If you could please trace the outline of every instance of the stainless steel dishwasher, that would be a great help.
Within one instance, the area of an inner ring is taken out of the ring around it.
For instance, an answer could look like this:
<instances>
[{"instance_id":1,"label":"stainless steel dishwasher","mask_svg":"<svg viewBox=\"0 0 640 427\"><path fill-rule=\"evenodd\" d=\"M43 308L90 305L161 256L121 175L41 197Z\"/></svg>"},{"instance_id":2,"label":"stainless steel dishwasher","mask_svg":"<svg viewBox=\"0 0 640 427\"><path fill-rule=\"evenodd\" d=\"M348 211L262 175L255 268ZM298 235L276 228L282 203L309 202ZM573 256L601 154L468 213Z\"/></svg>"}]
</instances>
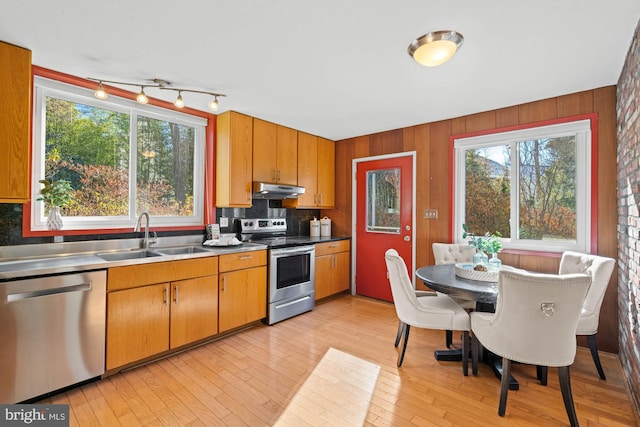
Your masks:
<instances>
[{"instance_id":1,"label":"stainless steel dishwasher","mask_svg":"<svg viewBox=\"0 0 640 427\"><path fill-rule=\"evenodd\" d=\"M18 403L104 374L105 339L106 270L102 270L0 282L0 404Z\"/></svg>"}]
</instances>

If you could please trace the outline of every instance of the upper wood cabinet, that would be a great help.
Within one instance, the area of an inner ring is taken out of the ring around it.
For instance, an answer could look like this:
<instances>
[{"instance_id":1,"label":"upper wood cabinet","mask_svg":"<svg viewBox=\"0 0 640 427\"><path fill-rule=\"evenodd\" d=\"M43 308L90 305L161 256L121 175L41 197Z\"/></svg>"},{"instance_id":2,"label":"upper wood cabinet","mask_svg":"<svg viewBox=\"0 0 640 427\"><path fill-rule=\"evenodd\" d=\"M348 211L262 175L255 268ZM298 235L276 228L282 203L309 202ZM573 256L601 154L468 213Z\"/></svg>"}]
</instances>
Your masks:
<instances>
[{"instance_id":1,"label":"upper wood cabinet","mask_svg":"<svg viewBox=\"0 0 640 427\"><path fill-rule=\"evenodd\" d=\"M29 144L30 140L30 109L32 80L31 73L31 51L2 42L0 42L0 203L24 203L30 200Z\"/></svg>"},{"instance_id":2,"label":"upper wood cabinet","mask_svg":"<svg viewBox=\"0 0 640 427\"><path fill-rule=\"evenodd\" d=\"M278 183L292 185L297 185L297 169L296 165L297 157L297 131L289 128L265 121L254 117L253 122L253 180L272 183Z\"/></svg>"},{"instance_id":3,"label":"upper wood cabinet","mask_svg":"<svg viewBox=\"0 0 640 427\"><path fill-rule=\"evenodd\" d=\"M253 118L236 112L228 111L217 116L216 157L216 207L250 207L252 203L252 184Z\"/></svg>"},{"instance_id":4,"label":"upper wood cabinet","mask_svg":"<svg viewBox=\"0 0 640 427\"><path fill-rule=\"evenodd\" d=\"M335 203L335 145L333 141L298 131L298 185L305 188L305 193L296 199L282 201L284 206L302 208L332 208Z\"/></svg>"}]
</instances>

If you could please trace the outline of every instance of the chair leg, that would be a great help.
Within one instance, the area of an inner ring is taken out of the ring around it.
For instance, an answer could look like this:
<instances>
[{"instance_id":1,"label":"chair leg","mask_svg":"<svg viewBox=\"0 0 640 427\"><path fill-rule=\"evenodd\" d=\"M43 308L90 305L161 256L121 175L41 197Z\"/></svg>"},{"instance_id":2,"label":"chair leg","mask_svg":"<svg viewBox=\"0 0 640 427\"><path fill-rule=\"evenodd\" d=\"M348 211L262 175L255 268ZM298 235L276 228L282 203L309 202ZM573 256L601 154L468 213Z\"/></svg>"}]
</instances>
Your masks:
<instances>
[{"instance_id":1,"label":"chair leg","mask_svg":"<svg viewBox=\"0 0 640 427\"><path fill-rule=\"evenodd\" d=\"M404 330L404 328L405 324L400 320L398 320L398 328L394 346L397 348L402 337Z\"/></svg>"},{"instance_id":2,"label":"chair leg","mask_svg":"<svg viewBox=\"0 0 640 427\"><path fill-rule=\"evenodd\" d=\"M502 370L501 389L499 407L498 414L503 417L505 415L507 398L509 389L510 376L511 364L511 360L503 356L502 365Z\"/></svg>"},{"instance_id":3,"label":"chair leg","mask_svg":"<svg viewBox=\"0 0 640 427\"><path fill-rule=\"evenodd\" d=\"M606 380L606 378L601 364L597 347L596 334L587 335L587 339L591 354L597 370L600 378L603 380Z\"/></svg>"},{"instance_id":4,"label":"chair leg","mask_svg":"<svg viewBox=\"0 0 640 427\"><path fill-rule=\"evenodd\" d=\"M541 385L546 386L547 384L548 371L548 367L546 366L541 366L537 365L536 368L537 378L540 382Z\"/></svg>"},{"instance_id":5,"label":"chair leg","mask_svg":"<svg viewBox=\"0 0 640 427\"><path fill-rule=\"evenodd\" d=\"M564 403L570 423L571 427L577 427L579 425L573 401L571 387L570 383L569 366L565 366L563 367L559 367L558 370L559 381Z\"/></svg>"},{"instance_id":6,"label":"chair leg","mask_svg":"<svg viewBox=\"0 0 640 427\"><path fill-rule=\"evenodd\" d=\"M478 360L479 346L479 342L475 336L474 334L471 338L471 342L472 362L472 373L475 377L478 373Z\"/></svg>"},{"instance_id":7,"label":"chair leg","mask_svg":"<svg viewBox=\"0 0 640 427\"><path fill-rule=\"evenodd\" d=\"M462 340L462 363L463 375L468 377L468 368L469 350L470 344L469 339L469 331L463 331Z\"/></svg>"},{"instance_id":8,"label":"chair leg","mask_svg":"<svg viewBox=\"0 0 640 427\"><path fill-rule=\"evenodd\" d=\"M402 348L401 353L399 356L397 364L398 367L401 367L402 365L405 353L410 330L410 325L406 324L404 326L404 336Z\"/></svg>"},{"instance_id":9,"label":"chair leg","mask_svg":"<svg viewBox=\"0 0 640 427\"><path fill-rule=\"evenodd\" d=\"M446 343L446 347L450 349L452 345L452 339L453 331L451 330L447 330L445 331Z\"/></svg>"}]
</instances>

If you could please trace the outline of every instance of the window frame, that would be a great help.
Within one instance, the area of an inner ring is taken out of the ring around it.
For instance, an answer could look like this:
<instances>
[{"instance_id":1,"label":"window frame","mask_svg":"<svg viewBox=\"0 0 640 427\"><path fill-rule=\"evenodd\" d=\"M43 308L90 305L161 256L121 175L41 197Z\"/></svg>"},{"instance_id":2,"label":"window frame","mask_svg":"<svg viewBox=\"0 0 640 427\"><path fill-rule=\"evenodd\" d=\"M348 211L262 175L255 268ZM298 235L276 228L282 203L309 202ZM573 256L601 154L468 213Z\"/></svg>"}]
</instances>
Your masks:
<instances>
[{"instance_id":1,"label":"window frame","mask_svg":"<svg viewBox=\"0 0 640 427\"><path fill-rule=\"evenodd\" d=\"M462 225L465 220L465 169L465 150L500 145L511 145L511 157L518 162L512 162L511 175L511 211L510 220L512 238L501 239L505 250L513 252L539 252L560 253L567 250L591 253L597 250L597 117L594 113L581 116L562 119L471 134L451 136L452 169L452 237L455 242L464 242ZM576 224L577 238L575 243L517 239L518 229L513 223L519 224L519 182L518 177L519 154L515 147L520 141L559 136L576 135ZM478 233L494 230L479 230Z\"/></svg>"},{"instance_id":2,"label":"window frame","mask_svg":"<svg viewBox=\"0 0 640 427\"><path fill-rule=\"evenodd\" d=\"M34 75L33 82L34 93L33 108L32 169L31 173L32 183L32 200L30 207L29 232L47 232L43 203L36 202L41 185L38 181L44 178L44 164L46 123L45 125L46 97L51 96L72 102L76 102L98 108L104 108L129 115L130 127L129 168L129 208L127 216L109 217L63 217L64 229L57 232L63 234L67 231L82 231L92 232L108 230L112 231L123 230L130 231L135 226L139 213L136 212L137 122L138 115L160 120L167 121L195 128L194 142L193 189L193 215L189 217L173 216L153 216L151 221L154 228L198 228L204 226L205 212L205 180L206 172L205 167L208 118L188 114L152 105L142 105L133 100L110 94L108 100L99 100L95 98L93 89L87 88L37 75Z\"/></svg>"}]
</instances>

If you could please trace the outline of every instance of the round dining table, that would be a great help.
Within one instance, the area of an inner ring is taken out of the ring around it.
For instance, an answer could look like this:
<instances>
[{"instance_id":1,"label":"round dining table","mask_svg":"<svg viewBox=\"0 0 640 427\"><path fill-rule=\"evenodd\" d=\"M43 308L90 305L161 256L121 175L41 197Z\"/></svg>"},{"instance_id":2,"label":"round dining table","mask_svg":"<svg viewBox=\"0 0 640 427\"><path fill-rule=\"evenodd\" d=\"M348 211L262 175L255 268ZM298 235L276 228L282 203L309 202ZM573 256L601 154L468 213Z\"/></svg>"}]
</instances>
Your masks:
<instances>
[{"instance_id":1,"label":"round dining table","mask_svg":"<svg viewBox=\"0 0 640 427\"><path fill-rule=\"evenodd\" d=\"M455 274L455 264L443 264L421 267L416 270L416 277L421 280L428 287L432 289L446 294L452 297L487 304L494 305L497 299L498 293L498 286L497 282L492 282L473 280L460 277Z\"/></svg>"}]
</instances>

